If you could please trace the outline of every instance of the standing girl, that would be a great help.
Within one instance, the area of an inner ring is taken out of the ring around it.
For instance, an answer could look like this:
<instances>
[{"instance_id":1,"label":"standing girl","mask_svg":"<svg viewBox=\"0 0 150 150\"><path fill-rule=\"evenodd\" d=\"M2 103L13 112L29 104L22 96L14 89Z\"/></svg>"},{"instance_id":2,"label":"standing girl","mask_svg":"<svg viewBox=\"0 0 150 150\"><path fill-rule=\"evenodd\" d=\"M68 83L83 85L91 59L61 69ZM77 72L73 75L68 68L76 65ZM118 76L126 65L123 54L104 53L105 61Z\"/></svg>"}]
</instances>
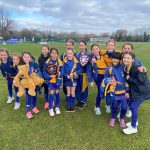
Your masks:
<instances>
[{"instance_id":1,"label":"standing girl","mask_svg":"<svg viewBox=\"0 0 150 150\"><path fill-rule=\"evenodd\" d=\"M79 76L77 80L76 94L76 98L78 101L78 103L76 105L77 108L82 109L86 106L87 99L88 95L88 82L90 83L93 88L92 75L92 65L90 59L90 55L87 51L86 46L87 45L85 41L81 40L79 43L80 52L75 54L76 57L78 61L82 67L82 72Z\"/></svg>"},{"instance_id":2,"label":"standing girl","mask_svg":"<svg viewBox=\"0 0 150 150\"><path fill-rule=\"evenodd\" d=\"M60 57L61 61L63 62L67 60L67 53L66 52L68 48L72 48L74 51L74 41L72 39L68 39L70 40L67 40L66 44L66 48L65 52L62 53ZM67 92L66 87L64 85L64 79L63 82L63 91L65 95Z\"/></svg>"},{"instance_id":3,"label":"standing girl","mask_svg":"<svg viewBox=\"0 0 150 150\"><path fill-rule=\"evenodd\" d=\"M40 67L40 71L42 72L43 75L43 68L46 61L50 58L49 51L49 46L45 44L43 44L41 48L41 54L38 60L38 63ZM49 108L48 95L48 88L46 84L47 83L43 83L44 91L45 102L44 109L48 109Z\"/></svg>"},{"instance_id":4,"label":"standing girl","mask_svg":"<svg viewBox=\"0 0 150 150\"><path fill-rule=\"evenodd\" d=\"M125 43L122 47L122 52L123 54L127 52L132 52L134 48L132 43ZM134 60L139 66L138 68L140 72L146 72L147 71L145 67L143 65L141 61L140 61L136 56ZM131 117L132 113L131 115L130 103L130 99L129 98L128 103L129 107L128 107L126 116L129 117Z\"/></svg>"},{"instance_id":5,"label":"standing girl","mask_svg":"<svg viewBox=\"0 0 150 150\"><path fill-rule=\"evenodd\" d=\"M58 57L58 49L54 48L51 48L50 51L50 57L46 62L43 69L43 73L45 80L46 78L46 83L48 87L49 93L49 114L50 116L54 116L55 115L54 110L54 102L53 104L54 100L54 93L56 97L56 105L55 109L56 115L60 114L59 103L60 105L60 97L59 92L61 83L60 83L62 76L62 62Z\"/></svg>"},{"instance_id":6,"label":"standing girl","mask_svg":"<svg viewBox=\"0 0 150 150\"><path fill-rule=\"evenodd\" d=\"M66 100L68 107L66 111L67 112L74 112L75 110L74 106L75 104L75 92L77 84L77 79L78 77L82 71L82 69L79 63L75 57L74 56L74 49L70 48L68 48L66 52L67 54L67 60L64 62L63 71L64 69L63 73L64 81L64 86L66 86L67 92Z\"/></svg>"},{"instance_id":7,"label":"standing girl","mask_svg":"<svg viewBox=\"0 0 150 150\"><path fill-rule=\"evenodd\" d=\"M132 52L134 48L132 43L125 43L122 47L122 52L123 54L127 52ZM136 57L135 56L135 61L139 66L143 66L142 62Z\"/></svg>"},{"instance_id":8,"label":"standing girl","mask_svg":"<svg viewBox=\"0 0 150 150\"><path fill-rule=\"evenodd\" d=\"M12 59L14 68L16 71L17 73L18 71L17 67L20 61L20 55L16 53L12 54ZM15 108L15 110L20 108L20 103L19 98L16 93L16 100L14 110ZM19 92L18 91L18 88L15 86L14 85L15 93Z\"/></svg>"},{"instance_id":9,"label":"standing girl","mask_svg":"<svg viewBox=\"0 0 150 150\"><path fill-rule=\"evenodd\" d=\"M131 104L132 119L131 122L130 122L125 125L129 126L125 129L123 129L123 132L126 134L130 134L137 133L137 126L138 110L140 106L143 102L145 100L146 100L150 99L150 83L146 74L147 73L142 73L138 70L138 66L135 62L135 54L132 52L128 52L123 55L123 63L125 67L124 69L125 73L125 76L127 81L129 85L130 94Z\"/></svg>"},{"instance_id":10,"label":"standing girl","mask_svg":"<svg viewBox=\"0 0 150 150\"><path fill-rule=\"evenodd\" d=\"M109 125L111 126L115 126L115 121L117 113L119 109L119 104L121 108L120 115L120 126L122 127L126 127L125 122L124 120L127 109L127 98L129 98L128 88L128 84L127 86L126 81L124 75L124 69L122 64L121 63L121 58L122 60L121 53L117 52L115 52L112 57L112 65L107 68L106 71L105 75L105 79L106 85L108 81L109 82L108 84L113 87L113 92L111 94L112 99L111 112L111 117Z\"/></svg>"},{"instance_id":11,"label":"standing girl","mask_svg":"<svg viewBox=\"0 0 150 150\"><path fill-rule=\"evenodd\" d=\"M4 78L4 80L8 81L7 82L8 92L8 98L7 102L8 104L12 103L12 102L14 99L12 89L13 80L17 73L17 72L13 65L12 58L9 57L9 53L7 49L2 49L1 52L1 71ZM16 92L16 87L15 90Z\"/></svg>"},{"instance_id":12,"label":"standing girl","mask_svg":"<svg viewBox=\"0 0 150 150\"><path fill-rule=\"evenodd\" d=\"M110 66L112 63L112 57L115 52L120 52L121 54L121 51L115 49L116 45L116 41L114 39L110 39L110 40L106 42L106 50L101 50L100 52L101 56L102 54L107 65L108 66ZM107 114L108 113L112 112L111 111L110 107L111 103L110 99L111 99L107 94L106 99L106 106L105 106Z\"/></svg>"},{"instance_id":13,"label":"standing girl","mask_svg":"<svg viewBox=\"0 0 150 150\"><path fill-rule=\"evenodd\" d=\"M97 93L96 102L94 110L96 114L96 115L100 115L101 114L100 107L101 98L100 91L100 86L102 82L102 81L104 78L104 76L107 66L103 57L103 56L100 55L100 48L98 44L94 44L91 46L91 50L93 55L92 59L93 73L93 78L97 86L98 91ZM94 60L95 58L95 62Z\"/></svg>"},{"instance_id":14,"label":"standing girl","mask_svg":"<svg viewBox=\"0 0 150 150\"><path fill-rule=\"evenodd\" d=\"M38 72L40 73L39 69L40 71L40 69L39 65L35 62L33 57L30 52L23 52L22 55L20 63L20 65L25 64L29 65L29 71L28 73L29 75L34 72L34 73L38 73ZM39 114L39 111L36 106L37 102L37 95L38 87L35 88L36 95L34 96L29 95L28 93L28 89L26 89L26 113L27 111L26 115L28 119L32 118L33 116L30 110L30 106L31 107L33 112L37 114L38 112Z\"/></svg>"},{"instance_id":15,"label":"standing girl","mask_svg":"<svg viewBox=\"0 0 150 150\"><path fill-rule=\"evenodd\" d=\"M69 48L75 49L74 48L74 41L72 39L68 39L70 40L67 40L66 45L66 50ZM67 57L67 55L66 51L65 52L61 54L60 58L63 63L66 59Z\"/></svg>"}]
</instances>

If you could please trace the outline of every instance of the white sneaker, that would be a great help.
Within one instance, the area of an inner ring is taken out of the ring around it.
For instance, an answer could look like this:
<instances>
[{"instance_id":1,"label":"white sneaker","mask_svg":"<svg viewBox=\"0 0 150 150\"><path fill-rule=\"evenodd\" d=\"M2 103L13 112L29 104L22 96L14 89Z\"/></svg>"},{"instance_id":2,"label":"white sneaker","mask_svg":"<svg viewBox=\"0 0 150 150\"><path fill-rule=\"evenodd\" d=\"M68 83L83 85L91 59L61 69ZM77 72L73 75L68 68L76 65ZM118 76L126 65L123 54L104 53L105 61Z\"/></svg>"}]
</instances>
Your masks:
<instances>
[{"instance_id":1,"label":"white sneaker","mask_svg":"<svg viewBox=\"0 0 150 150\"><path fill-rule=\"evenodd\" d=\"M59 107L56 107L55 109L56 115L60 114L61 113Z\"/></svg>"},{"instance_id":2,"label":"white sneaker","mask_svg":"<svg viewBox=\"0 0 150 150\"><path fill-rule=\"evenodd\" d=\"M137 132L137 127L135 128L131 126L129 127L128 127L124 129L123 130L124 133L128 135L131 134L137 133L138 131Z\"/></svg>"},{"instance_id":3,"label":"white sneaker","mask_svg":"<svg viewBox=\"0 0 150 150\"><path fill-rule=\"evenodd\" d=\"M16 110L20 108L20 103L16 102L15 101L15 105L14 110Z\"/></svg>"},{"instance_id":4,"label":"white sneaker","mask_svg":"<svg viewBox=\"0 0 150 150\"><path fill-rule=\"evenodd\" d=\"M14 97L11 97L9 95L7 102L7 104L13 103L12 102L14 99Z\"/></svg>"},{"instance_id":5,"label":"white sneaker","mask_svg":"<svg viewBox=\"0 0 150 150\"><path fill-rule=\"evenodd\" d=\"M54 111L53 109L49 109L49 115L52 116L50 117L55 116Z\"/></svg>"},{"instance_id":6,"label":"white sneaker","mask_svg":"<svg viewBox=\"0 0 150 150\"><path fill-rule=\"evenodd\" d=\"M106 105L105 107L106 109L106 113L111 113L110 105Z\"/></svg>"},{"instance_id":7,"label":"white sneaker","mask_svg":"<svg viewBox=\"0 0 150 150\"><path fill-rule=\"evenodd\" d=\"M100 107L95 107L94 110L96 115L101 115L101 112Z\"/></svg>"},{"instance_id":8,"label":"white sneaker","mask_svg":"<svg viewBox=\"0 0 150 150\"><path fill-rule=\"evenodd\" d=\"M130 118L132 115L132 113L130 109L127 109L126 117Z\"/></svg>"},{"instance_id":9,"label":"white sneaker","mask_svg":"<svg viewBox=\"0 0 150 150\"><path fill-rule=\"evenodd\" d=\"M125 126L130 127L131 126L131 122L129 122L125 124L127 125ZM136 126L138 126L138 120L136 123Z\"/></svg>"}]
</instances>

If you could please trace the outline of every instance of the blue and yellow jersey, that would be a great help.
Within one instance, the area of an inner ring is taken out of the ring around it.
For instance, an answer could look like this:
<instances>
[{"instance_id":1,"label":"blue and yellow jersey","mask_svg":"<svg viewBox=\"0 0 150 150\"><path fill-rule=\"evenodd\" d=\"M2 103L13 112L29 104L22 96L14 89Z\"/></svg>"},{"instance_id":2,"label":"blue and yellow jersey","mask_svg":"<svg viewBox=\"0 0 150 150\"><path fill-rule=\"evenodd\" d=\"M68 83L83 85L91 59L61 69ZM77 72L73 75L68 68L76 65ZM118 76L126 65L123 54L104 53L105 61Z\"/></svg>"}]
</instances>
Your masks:
<instances>
[{"instance_id":1,"label":"blue and yellow jersey","mask_svg":"<svg viewBox=\"0 0 150 150\"><path fill-rule=\"evenodd\" d=\"M89 58L88 63L84 66L82 66L80 62L80 58L82 55L82 53L81 52L77 53L75 53L75 56L82 67L82 74L85 76L87 76L89 82L91 83L92 81L92 64L90 58L91 60L91 54L86 51L85 51L84 55L87 55Z\"/></svg>"},{"instance_id":2,"label":"blue and yellow jersey","mask_svg":"<svg viewBox=\"0 0 150 150\"><path fill-rule=\"evenodd\" d=\"M103 57L102 55L100 59L97 59L96 63L97 69L98 74L105 74L105 73L107 66L105 61Z\"/></svg>"},{"instance_id":3,"label":"blue and yellow jersey","mask_svg":"<svg viewBox=\"0 0 150 150\"><path fill-rule=\"evenodd\" d=\"M117 80L117 84L114 90L115 94L118 95L123 94L129 91L129 87L127 83L126 84L126 80L124 74L124 68L122 64L117 65L119 66L113 66L113 65L108 67L106 70L105 77L106 81L108 79L113 79L111 80L115 79L116 82Z\"/></svg>"},{"instance_id":4,"label":"blue and yellow jersey","mask_svg":"<svg viewBox=\"0 0 150 150\"><path fill-rule=\"evenodd\" d=\"M13 66L12 58L10 57L8 58L6 63L1 62L1 72L3 76L3 77L7 77L14 78L16 75L18 71L14 65Z\"/></svg>"},{"instance_id":5,"label":"blue and yellow jersey","mask_svg":"<svg viewBox=\"0 0 150 150\"><path fill-rule=\"evenodd\" d=\"M75 56L72 60L65 60L63 67L63 75L65 80L71 80L67 78L69 77L68 76L72 73L74 74L74 78L77 78L82 72L82 68L80 64L76 58Z\"/></svg>"},{"instance_id":6,"label":"blue and yellow jersey","mask_svg":"<svg viewBox=\"0 0 150 150\"><path fill-rule=\"evenodd\" d=\"M114 51L110 53L106 50L100 50L100 55L102 55L104 59L107 66L113 65L112 64L112 56L114 52L120 52L121 54L121 51L119 50L112 50Z\"/></svg>"},{"instance_id":7,"label":"blue and yellow jersey","mask_svg":"<svg viewBox=\"0 0 150 150\"><path fill-rule=\"evenodd\" d=\"M105 74L107 66L103 57L104 56L100 56L100 59L96 58L98 57L92 56L94 57L91 57L96 59L96 63L92 63L92 76L95 82L99 81L98 80L98 76L99 77L98 75L103 75Z\"/></svg>"},{"instance_id":8,"label":"blue and yellow jersey","mask_svg":"<svg viewBox=\"0 0 150 150\"><path fill-rule=\"evenodd\" d=\"M60 59L63 63L64 62L67 60L67 56L66 52L65 52L61 54Z\"/></svg>"},{"instance_id":9,"label":"blue and yellow jersey","mask_svg":"<svg viewBox=\"0 0 150 150\"><path fill-rule=\"evenodd\" d=\"M56 83L56 79L58 76L51 78L47 71L47 69L46 69L48 64L52 63L53 64L58 66L60 73L60 79L62 76L62 68L63 64L61 60L59 58L55 60L52 60L50 57L46 62L43 69L43 75L46 81L50 82L51 83Z\"/></svg>"}]
</instances>

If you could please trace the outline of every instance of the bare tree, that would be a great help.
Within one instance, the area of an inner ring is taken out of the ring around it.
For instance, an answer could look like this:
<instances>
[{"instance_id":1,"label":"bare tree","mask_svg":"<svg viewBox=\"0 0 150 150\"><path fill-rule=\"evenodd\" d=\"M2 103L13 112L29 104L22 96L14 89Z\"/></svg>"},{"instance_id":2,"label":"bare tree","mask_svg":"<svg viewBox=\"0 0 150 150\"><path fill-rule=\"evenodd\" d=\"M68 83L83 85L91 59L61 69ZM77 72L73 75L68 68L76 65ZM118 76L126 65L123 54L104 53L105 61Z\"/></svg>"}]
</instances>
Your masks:
<instances>
[{"instance_id":1,"label":"bare tree","mask_svg":"<svg viewBox=\"0 0 150 150\"><path fill-rule=\"evenodd\" d=\"M11 16L11 15L8 11L3 9L4 8L0 8L0 36L3 37L4 37L4 39L8 37L8 36L12 34L12 29L14 21Z\"/></svg>"}]
</instances>

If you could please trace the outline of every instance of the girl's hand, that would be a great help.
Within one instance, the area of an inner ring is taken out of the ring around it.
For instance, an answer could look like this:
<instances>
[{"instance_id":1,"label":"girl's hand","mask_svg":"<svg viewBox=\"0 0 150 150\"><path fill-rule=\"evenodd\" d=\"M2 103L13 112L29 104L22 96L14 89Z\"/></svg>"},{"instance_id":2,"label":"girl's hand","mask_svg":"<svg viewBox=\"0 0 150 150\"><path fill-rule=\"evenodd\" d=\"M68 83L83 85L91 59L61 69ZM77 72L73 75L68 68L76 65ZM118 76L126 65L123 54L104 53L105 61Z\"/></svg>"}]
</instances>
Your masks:
<instances>
[{"instance_id":1,"label":"girl's hand","mask_svg":"<svg viewBox=\"0 0 150 150\"><path fill-rule=\"evenodd\" d=\"M49 77L53 78L57 76L56 75L52 75Z\"/></svg>"},{"instance_id":2,"label":"girl's hand","mask_svg":"<svg viewBox=\"0 0 150 150\"><path fill-rule=\"evenodd\" d=\"M148 72L147 71L147 69L143 66L139 67L138 66L138 71L142 73Z\"/></svg>"},{"instance_id":3,"label":"girl's hand","mask_svg":"<svg viewBox=\"0 0 150 150\"><path fill-rule=\"evenodd\" d=\"M126 77L127 81L128 80L130 76L128 74Z\"/></svg>"},{"instance_id":4,"label":"girl's hand","mask_svg":"<svg viewBox=\"0 0 150 150\"><path fill-rule=\"evenodd\" d=\"M142 67L138 67L138 71L142 73L144 72L144 68L141 66Z\"/></svg>"},{"instance_id":5,"label":"girl's hand","mask_svg":"<svg viewBox=\"0 0 150 150\"><path fill-rule=\"evenodd\" d=\"M129 93L125 93L125 98L127 99L131 98L130 97Z\"/></svg>"},{"instance_id":6,"label":"girl's hand","mask_svg":"<svg viewBox=\"0 0 150 150\"><path fill-rule=\"evenodd\" d=\"M117 83L117 82L118 81L114 80L110 82L110 86L111 85L114 87L116 87Z\"/></svg>"},{"instance_id":7,"label":"girl's hand","mask_svg":"<svg viewBox=\"0 0 150 150\"><path fill-rule=\"evenodd\" d=\"M94 82L92 82L90 83L91 87L94 87Z\"/></svg>"},{"instance_id":8,"label":"girl's hand","mask_svg":"<svg viewBox=\"0 0 150 150\"><path fill-rule=\"evenodd\" d=\"M2 79L6 81L7 80L5 77Z\"/></svg>"},{"instance_id":9,"label":"girl's hand","mask_svg":"<svg viewBox=\"0 0 150 150\"><path fill-rule=\"evenodd\" d=\"M70 77L71 78L73 78L73 74L71 72Z\"/></svg>"},{"instance_id":10,"label":"girl's hand","mask_svg":"<svg viewBox=\"0 0 150 150\"><path fill-rule=\"evenodd\" d=\"M92 58L92 63L96 63L96 59L94 58Z\"/></svg>"},{"instance_id":11,"label":"girl's hand","mask_svg":"<svg viewBox=\"0 0 150 150\"><path fill-rule=\"evenodd\" d=\"M68 74L67 78L70 79L71 78Z\"/></svg>"},{"instance_id":12,"label":"girl's hand","mask_svg":"<svg viewBox=\"0 0 150 150\"><path fill-rule=\"evenodd\" d=\"M58 72L58 76L60 76L60 72Z\"/></svg>"}]
</instances>

